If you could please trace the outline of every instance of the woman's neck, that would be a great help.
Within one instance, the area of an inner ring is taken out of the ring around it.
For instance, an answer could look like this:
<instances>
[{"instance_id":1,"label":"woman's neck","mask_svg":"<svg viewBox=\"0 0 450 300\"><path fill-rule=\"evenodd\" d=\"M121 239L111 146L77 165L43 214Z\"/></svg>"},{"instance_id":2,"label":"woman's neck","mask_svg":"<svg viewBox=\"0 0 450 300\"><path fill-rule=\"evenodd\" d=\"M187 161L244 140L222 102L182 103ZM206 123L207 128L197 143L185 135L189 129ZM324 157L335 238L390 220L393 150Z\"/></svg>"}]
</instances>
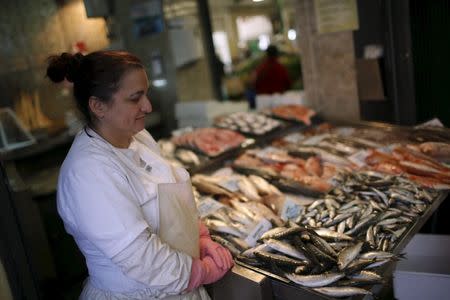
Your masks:
<instances>
[{"instance_id":1,"label":"woman's neck","mask_svg":"<svg viewBox=\"0 0 450 300\"><path fill-rule=\"evenodd\" d=\"M100 126L98 126L90 125L90 128L96 132L99 135L113 146L117 148L128 148L132 140L132 136L126 135L121 135L114 131L104 127Z\"/></svg>"}]
</instances>

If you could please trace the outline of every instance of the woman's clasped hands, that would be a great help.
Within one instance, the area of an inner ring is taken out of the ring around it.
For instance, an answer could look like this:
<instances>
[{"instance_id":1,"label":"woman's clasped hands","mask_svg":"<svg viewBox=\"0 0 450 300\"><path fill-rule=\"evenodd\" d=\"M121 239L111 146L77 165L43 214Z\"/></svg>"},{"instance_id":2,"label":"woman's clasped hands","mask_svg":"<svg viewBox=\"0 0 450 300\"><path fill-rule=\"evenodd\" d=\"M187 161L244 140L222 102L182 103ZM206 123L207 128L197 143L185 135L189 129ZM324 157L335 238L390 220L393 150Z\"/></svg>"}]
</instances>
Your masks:
<instances>
[{"instance_id":1,"label":"woman's clasped hands","mask_svg":"<svg viewBox=\"0 0 450 300\"><path fill-rule=\"evenodd\" d=\"M200 258L193 259L191 272L191 276L187 290L187 292L201 285L215 282L222 278L234 264L233 258L228 250L219 244L211 240L208 230L204 224L200 223L200 234L199 238L200 254Z\"/></svg>"}]
</instances>

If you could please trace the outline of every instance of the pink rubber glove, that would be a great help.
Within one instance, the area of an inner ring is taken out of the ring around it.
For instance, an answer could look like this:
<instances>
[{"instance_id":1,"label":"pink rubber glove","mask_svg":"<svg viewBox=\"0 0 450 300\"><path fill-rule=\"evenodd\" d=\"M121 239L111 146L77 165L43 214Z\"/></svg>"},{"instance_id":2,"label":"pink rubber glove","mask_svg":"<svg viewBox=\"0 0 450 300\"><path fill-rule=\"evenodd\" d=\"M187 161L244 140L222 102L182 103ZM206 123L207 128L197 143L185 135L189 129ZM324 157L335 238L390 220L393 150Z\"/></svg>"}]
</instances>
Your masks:
<instances>
[{"instance_id":1,"label":"pink rubber glove","mask_svg":"<svg viewBox=\"0 0 450 300\"><path fill-rule=\"evenodd\" d=\"M193 259L192 264L190 278L188 286L186 290L188 292L193 290L204 284L209 284L217 281L223 277L228 270L229 269L222 269L217 266L212 258L208 256L204 257L206 258L200 259Z\"/></svg>"},{"instance_id":2,"label":"pink rubber glove","mask_svg":"<svg viewBox=\"0 0 450 300\"><path fill-rule=\"evenodd\" d=\"M217 243L213 241L208 237L200 238L199 245L200 243L200 258L202 259L205 257L209 256L212 258L219 268L228 270L233 266L234 262L229 250Z\"/></svg>"},{"instance_id":3,"label":"pink rubber glove","mask_svg":"<svg viewBox=\"0 0 450 300\"><path fill-rule=\"evenodd\" d=\"M210 237L209 231L206 225L199 220L198 222L199 228L199 237L201 238L206 237Z\"/></svg>"},{"instance_id":4,"label":"pink rubber glove","mask_svg":"<svg viewBox=\"0 0 450 300\"><path fill-rule=\"evenodd\" d=\"M231 268L234 264L232 256L228 249L215 242L211 240L207 227L201 222L199 222L199 230L200 236L199 240L200 256L201 260L206 256L211 256L214 261L219 267L227 270Z\"/></svg>"}]
</instances>

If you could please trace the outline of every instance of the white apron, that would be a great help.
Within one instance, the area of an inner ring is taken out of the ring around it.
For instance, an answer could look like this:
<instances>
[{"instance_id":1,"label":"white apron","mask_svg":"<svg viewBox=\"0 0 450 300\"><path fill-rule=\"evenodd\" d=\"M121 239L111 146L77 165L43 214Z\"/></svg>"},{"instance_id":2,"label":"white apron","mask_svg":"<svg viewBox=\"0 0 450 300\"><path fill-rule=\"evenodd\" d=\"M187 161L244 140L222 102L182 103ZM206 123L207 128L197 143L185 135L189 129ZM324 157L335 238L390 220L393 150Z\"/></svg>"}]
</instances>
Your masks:
<instances>
[{"instance_id":1,"label":"white apron","mask_svg":"<svg viewBox=\"0 0 450 300\"><path fill-rule=\"evenodd\" d=\"M158 194L157 201L149 201L141 206L145 220L150 224L160 223L158 227L153 229L162 241L166 243L176 250L184 252L194 258L199 258L199 239L198 216L189 175L185 169L181 168L172 168L176 182L174 183L164 183L158 184ZM140 300L147 299L155 299L150 297L146 290L129 293L117 293L98 289L91 284L88 278L80 296L80 300L91 299L100 300L115 299L113 300L132 299ZM162 299L169 300L208 300L210 298L205 289L202 287L185 294L169 296ZM108 144L110 149L116 154L118 159L138 175L146 178L149 174L142 168L137 167L132 160L119 150ZM145 144L145 140L140 142ZM155 220L155 217L160 220Z\"/></svg>"}]
</instances>

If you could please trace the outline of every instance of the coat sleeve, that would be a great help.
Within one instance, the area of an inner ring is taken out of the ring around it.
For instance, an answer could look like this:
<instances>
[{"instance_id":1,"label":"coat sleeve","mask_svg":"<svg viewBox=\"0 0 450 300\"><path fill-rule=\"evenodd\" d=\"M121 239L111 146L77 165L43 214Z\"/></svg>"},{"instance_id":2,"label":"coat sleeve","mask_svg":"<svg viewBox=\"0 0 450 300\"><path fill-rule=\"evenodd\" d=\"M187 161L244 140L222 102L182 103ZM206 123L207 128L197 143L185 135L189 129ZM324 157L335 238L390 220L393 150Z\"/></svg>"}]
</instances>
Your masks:
<instances>
[{"instance_id":1,"label":"coat sleeve","mask_svg":"<svg viewBox=\"0 0 450 300\"><path fill-rule=\"evenodd\" d=\"M192 258L185 254L171 249L168 245L161 242L159 238L155 234L151 234L147 231L144 231L126 248L112 258L113 262L120 266L124 273L128 276L136 280L145 284L154 292L154 296L159 297L163 295L179 294L187 288L189 282L192 263Z\"/></svg>"},{"instance_id":2,"label":"coat sleeve","mask_svg":"<svg viewBox=\"0 0 450 300\"><path fill-rule=\"evenodd\" d=\"M166 244L162 243L157 235L150 232L149 226L143 216L137 200L127 180L121 172L109 164L91 160L84 160L84 162L76 165L60 179L58 190L58 207L62 212L63 219L71 224L79 233L93 244L107 257L117 264L126 275L154 289L156 293L178 294L187 287L189 279L192 260L190 256L172 249Z\"/></svg>"}]
</instances>

